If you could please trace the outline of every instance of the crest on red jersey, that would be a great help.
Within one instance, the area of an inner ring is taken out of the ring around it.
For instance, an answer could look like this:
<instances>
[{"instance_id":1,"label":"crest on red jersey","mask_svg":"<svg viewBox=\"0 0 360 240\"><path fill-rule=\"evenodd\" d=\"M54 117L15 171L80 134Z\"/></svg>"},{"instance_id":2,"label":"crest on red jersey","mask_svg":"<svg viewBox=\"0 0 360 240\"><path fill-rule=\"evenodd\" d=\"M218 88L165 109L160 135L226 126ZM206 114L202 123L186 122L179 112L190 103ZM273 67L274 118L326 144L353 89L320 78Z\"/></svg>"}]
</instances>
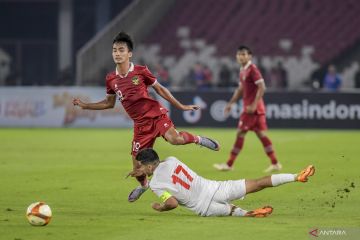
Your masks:
<instances>
[{"instance_id":1,"label":"crest on red jersey","mask_svg":"<svg viewBox=\"0 0 360 240\"><path fill-rule=\"evenodd\" d=\"M139 84L139 80L138 76L134 76L132 79L132 83L135 85L138 85Z\"/></svg>"}]
</instances>

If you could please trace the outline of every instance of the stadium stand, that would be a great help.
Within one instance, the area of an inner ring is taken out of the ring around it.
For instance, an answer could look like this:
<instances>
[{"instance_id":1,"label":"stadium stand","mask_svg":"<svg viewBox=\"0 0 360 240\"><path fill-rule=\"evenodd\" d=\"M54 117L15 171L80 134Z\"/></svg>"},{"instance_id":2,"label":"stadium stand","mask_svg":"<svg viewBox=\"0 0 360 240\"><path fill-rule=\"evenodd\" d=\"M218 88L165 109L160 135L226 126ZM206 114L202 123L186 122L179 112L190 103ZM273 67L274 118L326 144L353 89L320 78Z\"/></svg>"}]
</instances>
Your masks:
<instances>
[{"instance_id":1,"label":"stadium stand","mask_svg":"<svg viewBox=\"0 0 360 240\"><path fill-rule=\"evenodd\" d=\"M233 56L235 48L241 43L247 44L252 47L266 69L273 67L278 61L282 61L289 74L291 88L298 88L304 81L310 77L313 71L330 62L343 52L356 44L360 38L360 33L346 27L349 23L357 25L360 21L359 15L360 5L354 0L332 0L330 5L327 0L312 1L308 0L304 1L277 0L251 1L245 0L241 1L231 0L225 5L220 1L210 0L205 4L199 0L178 1L146 39L145 46L152 46L152 48L145 48L141 51L152 49L142 58L149 59L159 59L169 56L163 61L172 63L176 62L177 66L167 63L169 67L174 68L172 74L176 82L181 83L181 79L186 76L189 67L197 61L205 61L209 65L215 67L219 64L213 64L211 58L205 53L205 59L195 55L193 51L199 50L199 44L202 54L206 45L207 50L214 53L213 57Z\"/></svg>"},{"instance_id":2,"label":"stadium stand","mask_svg":"<svg viewBox=\"0 0 360 240\"><path fill-rule=\"evenodd\" d=\"M326 0L313 1L309 0L300 1L282 0L228 0L227 4L214 0L203 1L199 0L174 0L170 2L166 1L166 7L159 1L149 5L145 0L137 0L130 5L129 9L122 12L77 53L77 85L95 85L102 84L102 76L106 70L110 70L112 66L111 56L103 50L118 29L130 29L136 40L137 44L134 61L143 62L151 66L160 63L168 68L173 86L185 86L184 81L195 64L199 62L210 68L214 75L219 76L220 66L225 64L235 73L238 67L234 60L235 50L239 44L247 44L254 50L255 54L254 62L259 64L268 72L281 62L288 75L289 81L287 86L291 89L297 89L311 86L310 80L316 71L322 73L333 60L338 60L340 74L349 81L343 86L352 87L351 80L358 69L358 54L346 59L346 63L338 59L345 52L349 52L360 43L360 32L346 26L350 24L360 25L360 3L355 0L331 0L331 4ZM143 13L145 8L147 12L156 13L156 18L147 18ZM135 29L143 29L143 23L148 26L145 31L140 32ZM215 77L215 86L221 80ZM143 18L134 17L139 15Z\"/></svg>"},{"instance_id":3,"label":"stadium stand","mask_svg":"<svg viewBox=\"0 0 360 240\"><path fill-rule=\"evenodd\" d=\"M210 0L205 4L199 0L177 1L175 5L162 20L145 41L147 43L159 43L162 47L161 55L181 55L181 48L176 43L176 29L182 26L188 26L191 30L191 38L196 39L200 38L217 46L219 55L232 55L236 46L241 42L250 43L259 55L285 55L278 43L283 39L290 39L293 44L290 54L300 55L303 45L309 45L315 47L314 58L318 63L326 63L357 41L360 36L360 32L344 27L350 23L356 25L360 24L360 18L358 14L360 10L360 5L354 0L333 0L331 5L325 0L312 1L308 0L302 1L280 0L245 1L231 0L225 5L220 1Z\"/></svg>"}]
</instances>

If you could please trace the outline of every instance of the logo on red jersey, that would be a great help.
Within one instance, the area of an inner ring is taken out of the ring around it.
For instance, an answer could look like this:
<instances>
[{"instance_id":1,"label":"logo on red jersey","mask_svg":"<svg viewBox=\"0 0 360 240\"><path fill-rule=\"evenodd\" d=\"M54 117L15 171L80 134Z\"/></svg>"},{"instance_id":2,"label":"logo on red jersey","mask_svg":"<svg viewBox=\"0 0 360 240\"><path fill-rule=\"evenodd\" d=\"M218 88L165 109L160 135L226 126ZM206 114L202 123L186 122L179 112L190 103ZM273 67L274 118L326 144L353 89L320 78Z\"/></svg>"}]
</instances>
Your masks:
<instances>
[{"instance_id":1,"label":"logo on red jersey","mask_svg":"<svg viewBox=\"0 0 360 240\"><path fill-rule=\"evenodd\" d=\"M132 79L132 83L135 85L139 85L139 80L138 76L134 76Z\"/></svg>"}]
</instances>

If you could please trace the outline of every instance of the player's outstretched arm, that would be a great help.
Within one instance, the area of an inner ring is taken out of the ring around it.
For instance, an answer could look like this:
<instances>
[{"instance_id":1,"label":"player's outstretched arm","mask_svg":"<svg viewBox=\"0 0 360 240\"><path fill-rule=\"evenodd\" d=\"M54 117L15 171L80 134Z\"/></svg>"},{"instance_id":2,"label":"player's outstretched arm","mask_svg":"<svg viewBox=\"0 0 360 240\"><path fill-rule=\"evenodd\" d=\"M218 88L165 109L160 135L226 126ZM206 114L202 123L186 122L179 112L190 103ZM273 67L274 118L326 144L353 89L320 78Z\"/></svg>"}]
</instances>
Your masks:
<instances>
[{"instance_id":1,"label":"player's outstretched arm","mask_svg":"<svg viewBox=\"0 0 360 240\"><path fill-rule=\"evenodd\" d=\"M154 90L162 97L173 105L177 108L184 111L192 110L196 110L200 109L200 106L196 105L184 105L177 100L171 93L168 89L164 87L160 84L159 83L155 83L155 85L153 85Z\"/></svg>"},{"instance_id":2,"label":"player's outstretched arm","mask_svg":"<svg viewBox=\"0 0 360 240\"><path fill-rule=\"evenodd\" d=\"M81 107L83 109L96 110L100 110L112 108L115 106L116 99L116 95L107 95L105 99L99 102L95 103L87 103L83 102L78 98L74 98L73 101L73 105Z\"/></svg>"},{"instance_id":3,"label":"player's outstretched arm","mask_svg":"<svg viewBox=\"0 0 360 240\"><path fill-rule=\"evenodd\" d=\"M176 197L169 197L163 204L157 203L153 203L152 206L153 209L160 212L167 211L174 209L178 206L178 201L174 198Z\"/></svg>"},{"instance_id":4,"label":"player's outstretched arm","mask_svg":"<svg viewBox=\"0 0 360 240\"><path fill-rule=\"evenodd\" d=\"M234 92L232 97L228 103L225 108L225 115L226 115L230 112L232 104L233 104L237 101L239 100L242 95L243 91L243 89L242 85L239 85L239 86Z\"/></svg>"}]
</instances>

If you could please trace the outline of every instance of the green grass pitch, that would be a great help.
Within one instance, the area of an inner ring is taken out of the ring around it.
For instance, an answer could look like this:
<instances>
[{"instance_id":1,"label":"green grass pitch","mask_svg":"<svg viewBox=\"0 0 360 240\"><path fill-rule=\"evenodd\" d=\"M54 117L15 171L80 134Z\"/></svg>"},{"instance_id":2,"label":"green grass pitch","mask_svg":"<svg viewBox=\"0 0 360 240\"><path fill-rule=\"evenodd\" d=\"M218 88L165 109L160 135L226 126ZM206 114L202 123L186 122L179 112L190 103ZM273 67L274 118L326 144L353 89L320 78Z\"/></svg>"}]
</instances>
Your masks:
<instances>
[{"instance_id":1,"label":"green grass pitch","mask_svg":"<svg viewBox=\"0 0 360 240\"><path fill-rule=\"evenodd\" d=\"M140 200L131 204L127 202L128 193L138 184L134 179L123 179L131 168L130 147L132 136L132 129L0 129L0 240L19 240L44 239L50 240L93 239L130 239L135 240L188 239L309 239L309 231L314 228L329 227L360 227L359 205L360 199L360 170L360 131L277 130L273 130L269 132L279 159L283 165L283 172L295 173L309 164L314 164L318 170L308 183L293 183L249 195L242 201L235 201L240 207L250 210L268 204L274 206L274 212L270 217L261 219L228 217L216 217L208 218L200 217L181 207L169 212L159 213L152 210L150 204L158 199L150 190ZM222 144L222 148L218 153L194 145L180 146L173 146L159 138L155 146L161 158L174 155L184 162L200 175L210 179L223 180L261 177L269 162L260 143L252 132L248 134L243 151L235 164L235 170L227 173L214 171L212 165L217 162L225 161L234 141L235 129L203 129L187 129L194 133L213 137ZM34 227L29 225L25 217L25 212L28 205L37 201L44 201L52 207L53 219L47 227Z\"/></svg>"}]
</instances>

